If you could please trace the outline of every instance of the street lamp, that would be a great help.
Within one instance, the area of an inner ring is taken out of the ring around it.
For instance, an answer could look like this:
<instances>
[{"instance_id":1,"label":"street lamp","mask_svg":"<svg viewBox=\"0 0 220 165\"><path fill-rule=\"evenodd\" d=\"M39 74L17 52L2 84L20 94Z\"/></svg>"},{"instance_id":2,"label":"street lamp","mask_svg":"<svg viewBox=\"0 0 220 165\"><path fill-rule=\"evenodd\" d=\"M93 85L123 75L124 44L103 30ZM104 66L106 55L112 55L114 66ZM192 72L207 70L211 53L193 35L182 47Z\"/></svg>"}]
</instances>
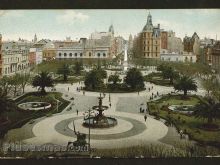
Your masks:
<instances>
[{"instance_id":1,"label":"street lamp","mask_svg":"<svg viewBox=\"0 0 220 165\"><path fill-rule=\"evenodd\" d=\"M91 154L91 150L90 137L90 117L91 109L89 107L89 135L88 139L89 147L89 156Z\"/></svg>"}]
</instances>

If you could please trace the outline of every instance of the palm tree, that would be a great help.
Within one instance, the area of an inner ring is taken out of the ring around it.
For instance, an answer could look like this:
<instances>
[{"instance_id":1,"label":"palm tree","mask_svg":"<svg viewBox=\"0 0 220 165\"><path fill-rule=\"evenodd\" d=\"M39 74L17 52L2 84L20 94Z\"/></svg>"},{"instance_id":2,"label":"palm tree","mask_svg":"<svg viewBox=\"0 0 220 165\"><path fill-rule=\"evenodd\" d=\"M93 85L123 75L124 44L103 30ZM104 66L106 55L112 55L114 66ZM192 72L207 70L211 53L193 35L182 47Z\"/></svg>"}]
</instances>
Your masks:
<instances>
[{"instance_id":1,"label":"palm tree","mask_svg":"<svg viewBox=\"0 0 220 165\"><path fill-rule=\"evenodd\" d=\"M40 91L41 89L41 94L46 94L45 87L53 87L54 85L54 81L51 76L50 76L48 72L46 72L42 71L42 72L35 76L32 83L33 87L39 87Z\"/></svg>"},{"instance_id":2,"label":"palm tree","mask_svg":"<svg viewBox=\"0 0 220 165\"><path fill-rule=\"evenodd\" d=\"M220 103L216 103L213 99L209 98L207 98L206 101L203 101L198 104L194 107L194 111L193 114L198 118L202 118L207 119L207 124L209 124L209 125L213 123L213 119L217 119L220 118Z\"/></svg>"},{"instance_id":3,"label":"palm tree","mask_svg":"<svg viewBox=\"0 0 220 165\"><path fill-rule=\"evenodd\" d=\"M185 76L180 77L176 82L174 85L175 90L183 91L184 93L184 97L188 96L187 95L187 92L190 90L197 91L197 87L196 83L194 79L188 76L184 75Z\"/></svg>"},{"instance_id":4,"label":"palm tree","mask_svg":"<svg viewBox=\"0 0 220 165\"><path fill-rule=\"evenodd\" d=\"M62 74L63 76L63 81L67 81L68 75L70 74L70 70L68 65L66 64L65 64L60 68L58 69L57 74Z\"/></svg>"}]
</instances>

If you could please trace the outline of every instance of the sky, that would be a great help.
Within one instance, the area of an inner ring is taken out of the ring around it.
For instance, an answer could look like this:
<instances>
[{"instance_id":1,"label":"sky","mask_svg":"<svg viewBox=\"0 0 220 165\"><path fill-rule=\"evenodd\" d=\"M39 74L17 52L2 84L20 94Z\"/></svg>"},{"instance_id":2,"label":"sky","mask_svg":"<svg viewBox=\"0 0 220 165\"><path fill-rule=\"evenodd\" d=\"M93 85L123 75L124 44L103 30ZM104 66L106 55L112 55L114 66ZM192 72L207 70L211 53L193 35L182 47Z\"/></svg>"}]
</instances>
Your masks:
<instances>
[{"instance_id":1,"label":"sky","mask_svg":"<svg viewBox=\"0 0 220 165\"><path fill-rule=\"evenodd\" d=\"M0 32L3 38L3 41L10 40L18 40L19 37L23 39L32 40L36 32L38 39L64 40L67 37L71 37L72 40L77 40L82 37L88 38L92 32L107 31L110 25L113 24L115 33L115 37L119 35L127 39L131 33L132 36L140 32L143 28L147 21L147 16L150 12L152 16L152 21L154 26L160 25L161 28L165 30L173 30L176 34L177 37L183 38L185 35L192 36L196 31L200 38L208 37L213 39L220 38L220 9L154 9L147 10L139 9L122 9L118 10L114 9L113 10L107 9L98 9L96 10L90 9L88 10L6 10L0 10Z\"/></svg>"}]
</instances>

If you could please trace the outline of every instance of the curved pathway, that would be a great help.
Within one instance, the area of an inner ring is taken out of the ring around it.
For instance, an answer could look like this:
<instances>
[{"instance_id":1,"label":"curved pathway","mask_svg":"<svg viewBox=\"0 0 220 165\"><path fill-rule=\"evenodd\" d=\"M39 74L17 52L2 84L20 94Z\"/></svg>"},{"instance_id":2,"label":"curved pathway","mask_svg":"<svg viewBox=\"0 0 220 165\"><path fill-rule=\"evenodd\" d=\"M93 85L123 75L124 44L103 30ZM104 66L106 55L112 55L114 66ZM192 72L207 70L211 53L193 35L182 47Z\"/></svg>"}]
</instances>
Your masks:
<instances>
[{"instance_id":1,"label":"curved pathway","mask_svg":"<svg viewBox=\"0 0 220 165\"><path fill-rule=\"evenodd\" d=\"M111 107L103 113L108 116L113 116L118 119L118 125L112 128L102 129L91 129L91 146L95 148L115 148L154 143L161 143L160 140L166 136L168 132L168 127L162 122L154 119L149 115L146 122L144 120L143 114L138 113L140 106L146 109L146 101L148 101L153 92L155 95L158 91L161 96L167 94L174 90L173 87L167 87L146 83L145 82L146 90L141 92L125 93L110 93L110 102L108 93L103 100L103 105L108 105L111 101ZM76 83L72 85L68 84L58 84L56 87L57 91L63 93L63 97L69 101L71 97L75 98L68 107L60 113L49 117L44 117L40 119L31 127L34 137L23 138L23 142L38 145L42 145L46 143L51 143L55 144L66 145L68 141L75 141L76 137L73 133L72 121L74 121L77 131L88 134L88 128L84 128L82 125L84 112L93 106L98 104L98 99L99 93L95 92L85 92L85 96L82 91L80 93L75 89L82 86L82 84ZM33 87L28 87L26 91L35 91ZM198 89L199 95L204 94L204 91ZM119 105L123 102L122 110ZM79 115L75 114L78 109ZM122 101L126 99L127 103ZM147 88L151 88L150 92ZM70 106L72 110L68 110Z\"/></svg>"}]
</instances>

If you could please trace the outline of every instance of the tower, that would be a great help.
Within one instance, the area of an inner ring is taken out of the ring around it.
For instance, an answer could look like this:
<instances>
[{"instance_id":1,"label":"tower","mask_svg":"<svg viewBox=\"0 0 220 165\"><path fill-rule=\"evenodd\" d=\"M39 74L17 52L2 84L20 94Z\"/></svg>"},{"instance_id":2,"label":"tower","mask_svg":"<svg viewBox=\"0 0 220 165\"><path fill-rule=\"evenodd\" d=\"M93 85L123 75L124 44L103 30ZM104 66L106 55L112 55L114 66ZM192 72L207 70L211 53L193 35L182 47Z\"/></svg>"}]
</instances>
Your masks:
<instances>
[{"instance_id":1,"label":"tower","mask_svg":"<svg viewBox=\"0 0 220 165\"><path fill-rule=\"evenodd\" d=\"M111 24L109 28L109 32L113 35L111 36L114 36L114 28L112 24Z\"/></svg>"},{"instance_id":2,"label":"tower","mask_svg":"<svg viewBox=\"0 0 220 165\"><path fill-rule=\"evenodd\" d=\"M37 37L35 33L34 38L34 43L38 42L37 41Z\"/></svg>"}]
</instances>

